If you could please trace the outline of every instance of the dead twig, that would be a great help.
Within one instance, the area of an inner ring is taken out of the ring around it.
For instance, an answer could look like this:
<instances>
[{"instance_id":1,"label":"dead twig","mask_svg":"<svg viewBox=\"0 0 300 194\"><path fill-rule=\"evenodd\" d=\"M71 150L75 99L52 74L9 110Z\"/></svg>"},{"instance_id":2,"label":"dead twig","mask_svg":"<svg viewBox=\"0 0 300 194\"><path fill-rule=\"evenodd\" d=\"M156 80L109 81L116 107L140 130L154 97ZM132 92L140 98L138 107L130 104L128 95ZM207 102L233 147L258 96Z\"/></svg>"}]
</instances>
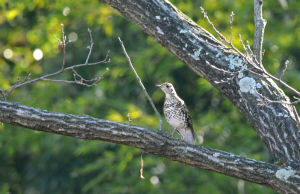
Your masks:
<instances>
[{"instance_id":1,"label":"dead twig","mask_svg":"<svg viewBox=\"0 0 300 194\"><path fill-rule=\"evenodd\" d=\"M104 76L109 70L109 68L106 68L106 70L99 78L95 78L90 80L86 80L82 78L80 81L76 80L75 76L74 79L75 79L74 81L62 80L45 79L41 79L42 81L57 82L68 83L82 85L88 87L93 87L104 78ZM88 82L95 82L91 84L89 84L83 83L83 81Z\"/></svg>"},{"instance_id":2,"label":"dead twig","mask_svg":"<svg viewBox=\"0 0 300 194\"><path fill-rule=\"evenodd\" d=\"M234 72L226 71L228 70L221 69L211 64L207 61L206 60L206 64L212 67L212 68L222 72L226 74L229 74L233 77L229 78L225 78L227 79L226 81L222 80L220 82L216 81L213 82L216 84L225 83L229 83L227 82L231 81L237 76L241 73L248 71L250 71L254 68L244 69L241 65L242 70Z\"/></svg>"},{"instance_id":3,"label":"dead twig","mask_svg":"<svg viewBox=\"0 0 300 194\"><path fill-rule=\"evenodd\" d=\"M141 155L141 162L140 177L141 179L145 179L143 175L143 161L142 157L144 153L144 150ZM128 121L130 128L131 132L132 131L131 126L131 122L132 120L130 118L130 113L127 114L128 120Z\"/></svg>"},{"instance_id":4,"label":"dead twig","mask_svg":"<svg viewBox=\"0 0 300 194\"><path fill-rule=\"evenodd\" d=\"M285 73L286 72L289 61L287 59L285 63L285 68L284 68L282 73L279 79L280 80L281 80Z\"/></svg>"},{"instance_id":5,"label":"dead twig","mask_svg":"<svg viewBox=\"0 0 300 194\"><path fill-rule=\"evenodd\" d=\"M105 71L100 77L98 77L89 80L88 79L84 79L75 69L81 67L88 66L92 66L100 64L105 64L110 62L109 55L109 50L104 60L98 62L90 63L88 61L90 57L94 43L92 37L91 31L89 28L88 30L91 40L91 45L88 47L89 51L85 64L81 64L75 65L65 68L66 62L66 45L72 41L67 41L64 30L64 26L65 25L61 24L62 38L62 40L58 39L55 35L54 37L59 41L58 49L62 51L63 53L63 61L61 70L58 71L54 73L45 75L43 76L29 81L30 77L30 72L20 83L20 79L18 76L16 84L4 90L2 89L0 90L1 94L2 100L6 100L7 96L14 90L25 85L33 83L39 81L60 82L65 83L69 83L82 85L87 87L91 87L95 86L98 82L102 80L106 72L110 71L107 67ZM47 79L49 78L70 70L74 71L73 72L74 81ZM91 84L86 84L89 82L94 82ZM80 80L75 79L78 77Z\"/></svg>"},{"instance_id":6,"label":"dead twig","mask_svg":"<svg viewBox=\"0 0 300 194\"><path fill-rule=\"evenodd\" d=\"M130 118L130 113L127 114L128 119L128 123L130 127L131 130L131 122L132 120Z\"/></svg>"},{"instance_id":7,"label":"dead twig","mask_svg":"<svg viewBox=\"0 0 300 194\"><path fill-rule=\"evenodd\" d=\"M230 24L231 26L231 31L230 44L232 44L233 30L232 28L233 24L233 18L234 14L232 11L231 16Z\"/></svg>"},{"instance_id":8,"label":"dead twig","mask_svg":"<svg viewBox=\"0 0 300 194\"><path fill-rule=\"evenodd\" d=\"M279 103L283 104L292 105L296 104L300 102L300 98L294 97L295 101L294 102L286 101L274 101L269 99L263 95L258 92L254 86L253 90L261 97L261 99L257 99L258 102L261 102L257 105L262 106L268 105L274 103Z\"/></svg>"},{"instance_id":9,"label":"dead twig","mask_svg":"<svg viewBox=\"0 0 300 194\"><path fill-rule=\"evenodd\" d=\"M150 103L152 107L157 115L159 119L160 125L160 129L161 131L163 127L163 123L161 117L154 104L151 98L148 94L142 82L134 68L130 59L130 58L127 53L122 41L121 40L119 36L118 38L123 50L123 52L125 55L128 61L130 66L136 77L139 83L139 84L144 92Z\"/></svg>"},{"instance_id":10,"label":"dead twig","mask_svg":"<svg viewBox=\"0 0 300 194\"><path fill-rule=\"evenodd\" d=\"M300 118L295 107L296 106L291 105L292 111L295 117L299 130L300 130ZM299 97L298 99L300 100Z\"/></svg>"},{"instance_id":11,"label":"dead twig","mask_svg":"<svg viewBox=\"0 0 300 194\"><path fill-rule=\"evenodd\" d=\"M130 117L130 113L127 114L128 122L128 123L130 127L130 131L133 132L131 126L132 119L131 121ZM134 142L136 146L136 141L134 141Z\"/></svg>"},{"instance_id":12,"label":"dead twig","mask_svg":"<svg viewBox=\"0 0 300 194\"><path fill-rule=\"evenodd\" d=\"M143 175L143 161L142 157L144 152L142 152L141 157L141 163L140 176L141 179L145 179Z\"/></svg>"},{"instance_id":13,"label":"dead twig","mask_svg":"<svg viewBox=\"0 0 300 194\"><path fill-rule=\"evenodd\" d=\"M294 115L294 117L297 123L297 125L300 131L300 118L294 105L295 104L300 103L300 98L298 98L294 96L295 101L294 102L284 101L274 101L269 99L263 95L258 92L255 87L253 89L260 98L256 100L261 103L257 104L260 106L266 106L270 104L275 103L285 104L290 106L292 110L292 112Z\"/></svg>"},{"instance_id":14,"label":"dead twig","mask_svg":"<svg viewBox=\"0 0 300 194\"><path fill-rule=\"evenodd\" d=\"M189 33L193 36L195 37L193 38L195 38L199 41L203 42L211 46L222 49L222 50L225 49L223 50L228 50L232 49L232 48L224 46L216 45L213 44L208 42L207 40L203 40L196 35L190 30L189 29Z\"/></svg>"},{"instance_id":15,"label":"dead twig","mask_svg":"<svg viewBox=\"0 0 300 194\"><path fill-rule=\"evenodd\" d=\"M87 47L89 50L89 51L85 64L88 64L89 59L92 52L93 46L94 44L92 36L92 32L88 27L88 33L89 31L91 41L91 45Z\"/></svg>"}]
</instances>

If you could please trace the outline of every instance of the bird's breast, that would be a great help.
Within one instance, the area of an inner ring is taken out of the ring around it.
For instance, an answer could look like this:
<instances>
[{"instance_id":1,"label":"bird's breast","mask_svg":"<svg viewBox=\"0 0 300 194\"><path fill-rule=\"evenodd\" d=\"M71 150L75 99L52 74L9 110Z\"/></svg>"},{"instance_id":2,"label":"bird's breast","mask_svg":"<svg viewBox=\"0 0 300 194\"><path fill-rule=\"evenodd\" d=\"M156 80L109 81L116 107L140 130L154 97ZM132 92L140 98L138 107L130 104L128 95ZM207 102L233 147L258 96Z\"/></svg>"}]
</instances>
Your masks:
<instances>
[{"instance_id":1,"label":"bird's breast","mask_svg":"<svg viewBox=\"0 0 300 194\"><path fill-rule=\"evenodd\" d=\"M164 113L166 121L174 128L184 128L184 126L186 119L186 114L185 116L181 109L177 108L179 107L171 104L166 104L164 107Z\"/></svg>"}]
</instances>

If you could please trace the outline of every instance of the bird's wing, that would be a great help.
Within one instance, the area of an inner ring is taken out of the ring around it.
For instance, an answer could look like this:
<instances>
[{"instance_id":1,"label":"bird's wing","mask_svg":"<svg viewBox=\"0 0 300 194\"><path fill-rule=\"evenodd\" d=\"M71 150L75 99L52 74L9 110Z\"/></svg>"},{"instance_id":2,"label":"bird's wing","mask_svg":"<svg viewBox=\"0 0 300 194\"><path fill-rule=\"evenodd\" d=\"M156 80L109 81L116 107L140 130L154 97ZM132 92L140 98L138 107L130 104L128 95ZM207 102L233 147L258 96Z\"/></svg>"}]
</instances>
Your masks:
<instances>
[{"instance_id":1,"label":"bird's wing","mask_svg":"<svg viewBox=\"0 0 300 194\"><path fill-rule=\"evenodd\" d=\"M192 120L188 109L185 103L183 101L179 104L178 105L186 115L187 120L186 124L186 128L191 130L193 137L194 141L196 137L193 127L193 125Z\"/></svg>"}]
</instances>

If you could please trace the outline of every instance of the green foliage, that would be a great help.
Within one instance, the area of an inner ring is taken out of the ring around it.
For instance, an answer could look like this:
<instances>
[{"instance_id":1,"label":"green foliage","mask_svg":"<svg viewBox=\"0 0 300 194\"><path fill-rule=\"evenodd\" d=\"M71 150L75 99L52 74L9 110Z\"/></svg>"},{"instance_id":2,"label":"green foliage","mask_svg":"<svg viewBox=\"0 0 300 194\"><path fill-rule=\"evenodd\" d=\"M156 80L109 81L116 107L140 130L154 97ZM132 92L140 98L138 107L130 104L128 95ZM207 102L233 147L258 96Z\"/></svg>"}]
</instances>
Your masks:
<instances>
[{"instance_id":1,"label":"green foliage","mask_svg":"<svg viewBox=\"0 0 300 194\"><path fill-rule=\"evenodd\" d=\"M91 28L95 44L90 62L103 60L107 51L111 51L111 63L78 70L86 79L101 75L108 66L110 70L96 87L91 88L61 83L38 82L18 89L10 94L7 100L14 101L30 106L51 111L82 115L86 114L96 117L127 123L127 112L131 114L132 124L155 129L159 129L159 122L130 69L119 44L117 37L121 37L137 71L152 98L162 113L164 94L155 88L155 84L168 81L173 83L180 97L184 99L190 110L198 137L198 144L265 161L272 162L268 152L254 130L228 99L223 96L206 81L198 76L135 25L106 4L96 1L72 1L12 0L0 3L0 87L7 88L14 84L17 76L24 78L28 73L32 74L31 79L60 70L62 62L62 54L57 48L58 42L53 35L60 37L60 23L64 24L67 37L74 40L67 47L67 66L83 63L86 59L88 52L86 48L90 43L89 35L86 29ZM98 141L86 141L59 135L37 132L5 124L0 127L0 193L7 193L130 193L250 193L276 193L268 188L215 173L198 169L144 153L144 180L139 179L140 159L141 151L130 147ZM296 1L290 1L286 10L280 7L277 1L265 1L263 17L268 20L264 42L265 56L263 61L266 68L275 75L280 75L286 59L291 61L284 80L299 90L300 73L299 68L300 27L298 15L300 3ZM254 30L252 1L206 0L202 1L180 0L172 0L176 6L200 25L215 35L213 30L203 17L198 7L202 6L207 11L210 18L224 35L230 36L229 23L231 10L235 12L234 27L234 44L240 49L238 34L242 34L242 39L252 41ZM32 54L35 49L41 49L44 57L37 62ZM63 73L57 79L72 79L71 73ZM171 132L171 128L165 122L164 131ZM10 58L6 52L10 50L14 53ZM153 180L158 178L158 184L152 184Z\"/></svg>"}]
</instances>

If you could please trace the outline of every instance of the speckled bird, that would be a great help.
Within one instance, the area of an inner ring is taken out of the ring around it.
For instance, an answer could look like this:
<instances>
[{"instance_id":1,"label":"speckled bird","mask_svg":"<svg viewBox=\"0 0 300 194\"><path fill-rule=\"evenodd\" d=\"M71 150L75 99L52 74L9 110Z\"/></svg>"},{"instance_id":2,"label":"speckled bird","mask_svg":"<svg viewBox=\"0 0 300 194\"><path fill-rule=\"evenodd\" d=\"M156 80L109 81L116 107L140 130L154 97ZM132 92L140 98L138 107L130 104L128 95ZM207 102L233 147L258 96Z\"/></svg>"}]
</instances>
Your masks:
<instances>
[{"instance_id":1,"label":"speckled bird","mask_svg":"<svg viewBox=\"0 0 300 194\"><path fill-rule=\"evenodd\" d=\"M182 142L183 141L185 141L191 144L195 144L195 132L194 132L192 120L190 116L189 112L185 103L177 94L172 84L170 83L162 83L164 84L156 85L156 86L160 88L165 94L165 98L163 110L165 117L166 121L171 125L174 130L171 134L171 136L173 136L175 131L176 131L180 134Z\"/></svg>"}]
</instances>

